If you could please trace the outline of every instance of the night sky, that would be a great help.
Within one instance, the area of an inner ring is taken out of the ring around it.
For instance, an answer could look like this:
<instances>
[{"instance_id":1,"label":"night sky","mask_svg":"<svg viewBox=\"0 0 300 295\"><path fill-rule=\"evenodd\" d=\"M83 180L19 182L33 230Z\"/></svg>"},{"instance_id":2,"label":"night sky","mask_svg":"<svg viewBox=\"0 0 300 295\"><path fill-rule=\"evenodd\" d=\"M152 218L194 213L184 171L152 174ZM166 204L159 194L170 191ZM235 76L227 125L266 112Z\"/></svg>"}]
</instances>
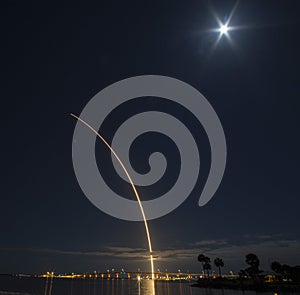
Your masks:
<instances>
[{"instance_id":1,"label":"night sky","mask_svg":"<svg viewBox=\"0 0 300 295\"><path fill-rule=\"evenodd\" d=\"M228 156L224 178L215 196L206 206L200 208L197 204L203 185L202 179L184 204L168 215L149 222L155 253L159 258L155 267L161 269L202 271L196 256L202 252L213 258L220 256L225 261L225 271L236 271L246 267L244 256L251 251L259 256L263 269L268 270L272 260L295 265L300 263L299 200L299 108L300 80L299 1L240 1L230 24L241 28L230 33L232 45L224 35L213 53L212 47L219 34L208 30L218 27L213 11L223 22L235 5L235 1L100 1L77 4L73 2L7 1L1 2L1 64L2 72L1 101L2 167L1 204L0 273L39 273L51 270L58 272L80 272L118 268L150 270L147 258L147 242L143 223L123 221L105 214L91 204L80 189L73 170L71 149L75 120L68 115L72 112L78 115L90 99L106 86L123 79L138 75L162 75L177 78L197 88L210 102L221 120L227 140ZM199 140L204 159L204 179L209 155L204 134ZM165 183L153 189L162 190L172 183L172 173L168 173ZM101 143L97 142L97 157L101 157ZM101 165L100 171L110 173L111 168ZM157 103L153 97L148 99L149 106ZM120 120L121 115L117 115L111 122ZM128 114L125 106L120 114ZM115 181L116 190L123 190ZM176 107L170 106L170 112L175 112Z\"/></svg>"}]
</instances>

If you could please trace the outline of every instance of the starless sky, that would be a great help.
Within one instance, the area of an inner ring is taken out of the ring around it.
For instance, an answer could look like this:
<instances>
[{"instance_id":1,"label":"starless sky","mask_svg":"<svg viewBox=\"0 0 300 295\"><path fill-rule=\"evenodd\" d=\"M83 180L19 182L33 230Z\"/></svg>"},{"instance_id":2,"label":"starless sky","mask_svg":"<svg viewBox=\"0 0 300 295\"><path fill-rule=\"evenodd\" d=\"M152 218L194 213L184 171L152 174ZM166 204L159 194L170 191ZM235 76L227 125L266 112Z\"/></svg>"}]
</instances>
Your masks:
<instances>
[{"instance_id":1,"label":"starless sky","mask_svg":"<svg viewBox=\"0 0 300 295\"><path fill-rule=\"evenodd\" d=\"M216 13L223 22L229 14L236 1L98 1L91 3L23 1L6 0L1 3L1 66L2 70L1 103L2 167L1 204L0 273L15 272L41 272L52 270L59 272L105 270L109 268L148 269L146 236L142 223L122 221L105 214L91 204L80 189L73 171L71 153L73 131L76 122L68 113L79 114L87 102L98 92L112 83L132 76L149 74L170 76L184 81L195 87L209 100L222 122L228 146L228 162L222 183L213 199L204 207L197 207L201 184L181 206L167 216L149 222L155 254L159 257L155 268L201 271L196 255L203 252L212 258L219 256L225 260L225 269L237 271L245 266L244 256L252 251L261 258L263 270L273 260L291 264L300 264L299 204L299 107L300 82L299 1L240 1L230 25L244 27L230 33L232 44L223 36L214 52L210 51L219 33L208 31L218 26L212 12ZM101 142L97 142L98 159L101 155ZM111 168L102 165L101 170L105 172ZM172 172L167 180L171 183Z\"/></svg>"}]
</instances>

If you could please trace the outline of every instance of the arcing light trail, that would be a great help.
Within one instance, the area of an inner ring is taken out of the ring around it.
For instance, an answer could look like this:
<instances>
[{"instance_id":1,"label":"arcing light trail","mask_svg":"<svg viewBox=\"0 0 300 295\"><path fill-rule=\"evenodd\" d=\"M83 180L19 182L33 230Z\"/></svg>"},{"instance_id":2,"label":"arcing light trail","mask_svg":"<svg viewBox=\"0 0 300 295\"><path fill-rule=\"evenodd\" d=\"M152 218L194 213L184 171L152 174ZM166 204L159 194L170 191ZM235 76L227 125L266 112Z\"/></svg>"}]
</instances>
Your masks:
<instances>
[{"instance_id":1,"label":"arcing light trail","mask_svg":"<svg viewBox=\"0 0 300 295\"><path fill-rule=\"evenodd\" d=\"M152 279L154 279L154 266L152 246L147 220L144 211L139 195L135 186L126 168L119 157L106 140L90 125L85 121L79 117L71 113L70 115L75 118L86 126L92 131L96 134L96 136L100 138L105 145L106 145L117 160L121 166L125 173L131 185L138 202L142 215L144 222L147 237L150 256L151 272Z\"/></svg>"}]
</instances>

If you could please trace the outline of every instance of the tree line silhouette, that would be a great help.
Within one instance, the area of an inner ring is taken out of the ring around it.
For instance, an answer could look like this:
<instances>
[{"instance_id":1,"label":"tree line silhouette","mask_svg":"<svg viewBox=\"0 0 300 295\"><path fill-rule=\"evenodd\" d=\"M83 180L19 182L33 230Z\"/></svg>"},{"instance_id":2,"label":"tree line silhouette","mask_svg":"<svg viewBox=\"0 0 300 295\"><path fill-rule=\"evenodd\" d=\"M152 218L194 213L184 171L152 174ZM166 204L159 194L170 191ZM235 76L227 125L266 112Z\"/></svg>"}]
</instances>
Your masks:
<instances>
[{"instance_id":1,"label":"tree line silhouette","mask_svg":"<svg viewBox=\"0 0 300 295\"><path fill-rule=\"evenodd\" d=\"M280 282L300 284L300 266L290 266L286 264L282 264L277 261L273 261L270 265L271 270L273 271L272 276L275 281ZM250 253L245 256L245 261L248 267L239 271L239 279L251 279L255 281L262 280L265 275L261 275L265 272L260 269L260 261L257 255L252 253ZM198 261L202 264L203 273L209 278L212 267L211 266L211 259L207 256L202 253L198 255ZM221 268L225 266L223 259L218 257L213 260L215 266L219 269L219 277L222 278Z\"/></svg>"},{"instance_id":2,"label":"tree line silhouette","mask_svg":"<svg viewBox=\"0 0 300 295\"><path fill-rule=\"evenodd\" d=\"M209 272L211 269L211 265L210 263L211 261L209 257L204 255L205 254L199 254L198 256L198 260L201 264L202 263L203 272L206 273L209 277ZM217 268L218 266L219 272L220 277L221 275L221 267L224 267L224 263L222 259L217 257L217 258L214 259L214 263Z\"/></svg>"}]
</instances>

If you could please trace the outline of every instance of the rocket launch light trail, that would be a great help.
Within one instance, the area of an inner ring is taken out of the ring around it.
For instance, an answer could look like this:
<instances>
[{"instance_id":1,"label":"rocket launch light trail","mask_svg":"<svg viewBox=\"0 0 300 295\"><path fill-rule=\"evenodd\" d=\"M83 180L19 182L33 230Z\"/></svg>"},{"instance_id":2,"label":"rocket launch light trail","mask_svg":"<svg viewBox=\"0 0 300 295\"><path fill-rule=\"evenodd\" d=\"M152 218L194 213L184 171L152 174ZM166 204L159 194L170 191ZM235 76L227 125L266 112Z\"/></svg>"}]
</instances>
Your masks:
<instances>
[{"instance_id":1,"label":"rocket launch light trail","mask_svg":"<svg viewBox=\"0 0 300 295\"><path fill-rule=\"evenodd\" d=\"M154 278L154 266L152 246L147 220L145 214L139 195L135 186L126 168L119 157L106 140L90 125L85 121L72 113L70 115L75 118L86 126L97 135L108 148L117 160L121 166L125 173L131 185L138 202L144 222L147 237L150 256L151 272L151 276L153 280Z\"/></svg>"}]
</instances>

